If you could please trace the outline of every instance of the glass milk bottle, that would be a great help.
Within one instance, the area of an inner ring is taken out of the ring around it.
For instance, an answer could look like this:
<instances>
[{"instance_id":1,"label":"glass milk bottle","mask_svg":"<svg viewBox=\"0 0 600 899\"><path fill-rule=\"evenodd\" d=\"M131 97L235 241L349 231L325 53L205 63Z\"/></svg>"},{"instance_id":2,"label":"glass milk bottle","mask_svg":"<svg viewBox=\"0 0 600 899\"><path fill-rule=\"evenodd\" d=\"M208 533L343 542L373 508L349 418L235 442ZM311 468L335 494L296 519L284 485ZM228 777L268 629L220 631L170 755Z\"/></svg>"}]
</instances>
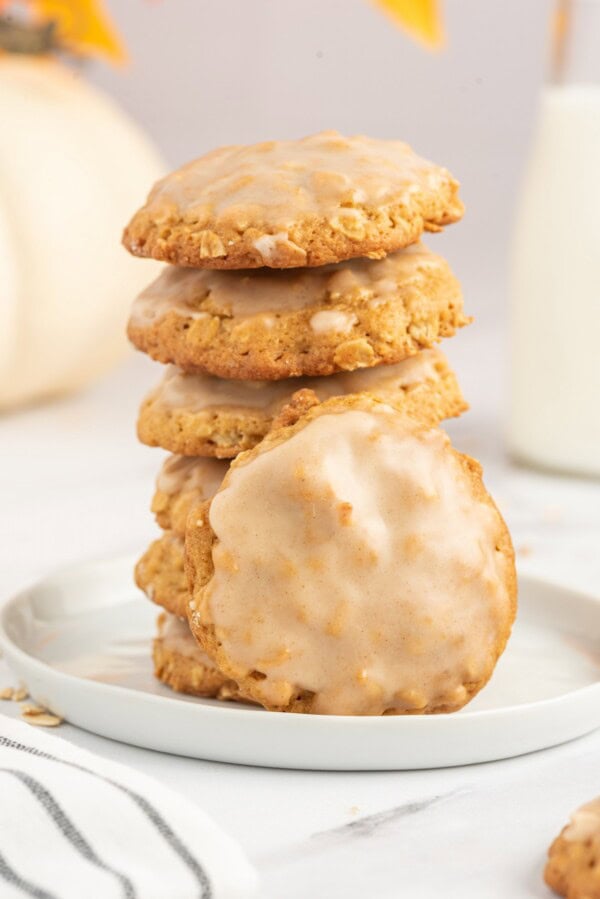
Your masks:
<instances>
[{"instance_id":1,"label":"glass milk bottle","mask_svg":"<svg viewBox=\"0 0 600 899\"><path fill-rule=\"evenodd\" d=\"M509 440L514 457L540 466L591 475L600 475L600 0L573 0L559 4L550 79L543 91L533 146L520 197L512 251L511 294L512 389Z\"/></svg>"}]
</instances>

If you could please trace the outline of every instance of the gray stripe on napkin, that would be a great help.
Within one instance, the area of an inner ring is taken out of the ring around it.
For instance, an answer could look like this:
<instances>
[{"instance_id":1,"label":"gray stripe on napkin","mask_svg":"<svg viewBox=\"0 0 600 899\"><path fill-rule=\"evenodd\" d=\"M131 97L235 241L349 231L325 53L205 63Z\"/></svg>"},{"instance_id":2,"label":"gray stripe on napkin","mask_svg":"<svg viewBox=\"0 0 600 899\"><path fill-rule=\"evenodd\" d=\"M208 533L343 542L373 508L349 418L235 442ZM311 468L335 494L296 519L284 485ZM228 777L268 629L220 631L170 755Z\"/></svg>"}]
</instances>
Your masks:
<instances>
[{"instance_id":1,"label":"gray stripe on napkin","mask_svg":"<svg viewBox=\"0 0 600 899\"><path fill-rule=\"evenodd\" d=\"M201 865L172 830L157 810L142 796L119 783L95 771L77 763L69 761L4 737L0 735L0 744L57 763L66 765L103 780L129 796L152 823L171 848L179 857L193 874L200 888L199 899L213 899L213 890L208 876Z\"/></svg>"},{"instance_id":2,"label":"gray stripe on napkin","mask_svg":"<svg viewBox=\"0 0 600 899\"><path fill-rule=\"evenodd\" d=\"M48 892L38 887L21 877L8 863L0 852L0 875L5 881L14 886L33 899L58 899L55 895Z\"/></svg>"},{"instance_id":3,"label":"gray stripe on napkin","mask_svg":"<svg viewBox=\"0 0 600 899\"><path fill-rule=\"evenodd\" d=\"M12 775L24 784L47 812L63 835L80 855L93 865L117 878L121 884L125 899L136 899L136 892L132 883L125 875L100 859L83 835L59 805L49 791L36 779L21 771L5 768L0 768L0 772Z\"/></svg>"}]
</instances>

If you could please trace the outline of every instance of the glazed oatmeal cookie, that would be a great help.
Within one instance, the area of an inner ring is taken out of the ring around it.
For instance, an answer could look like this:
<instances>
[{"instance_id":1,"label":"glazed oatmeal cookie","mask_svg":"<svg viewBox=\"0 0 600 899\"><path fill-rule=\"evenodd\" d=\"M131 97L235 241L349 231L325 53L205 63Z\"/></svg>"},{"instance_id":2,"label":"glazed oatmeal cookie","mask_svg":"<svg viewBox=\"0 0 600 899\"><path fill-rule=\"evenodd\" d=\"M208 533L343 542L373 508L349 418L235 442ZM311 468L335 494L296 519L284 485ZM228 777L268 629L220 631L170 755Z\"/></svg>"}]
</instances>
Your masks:
<instances>
[{"instance_id":1,"label":"glazed oatmeal cookie","mask_svg":"<svg viewBox=\"0 0 600 899\"><path fill-rule=\"evenodd\" d=\"M465 705L487 682L510 634L516 608L516 582L512 544L505 523L483 485L479 463L455 451L439 428L426 428L387 405L366 396L352 396L315 405L290 426L273 430L257 447L236 457L214 498L189 515L186 539L186 563L192 594L189 615L192 631L222 671L237 682L242 692L271 710L355 715L418 714L455 711Z\"/></svg>"},{"instance_id":2,"label":"glazed oatmeal cookie","mask_svg":"<svg viewBox=\"0 0 600 899\"><path fill-rule=\"evenodd\" d=\"M185 266L218 269L280 268L318 266L361 256L379 257L415 242L424 231L436 231L461 218L464 208L458 196L458 184L447 170L418 157L405 142L382 140L362 136L346 137L331 130L299 140L267 142L249 146L229 146L214 150L166 176L154 186L144 206L137 212L125 230L122 242L134 254Z\"/></svg>"},{"instance_id":3,"label":"glazed oatmeal cookie","mask_svg":"<svg viewBox=\"0 0 600 899\"><path fill-rule=\"evenodd\" d=\"M572 815L569 823L554 841L549 850L549 856L544 875L546 883L557 893L569 899L600 899L600 796L589 803L581 807Z\"/></svg>"},{"instance_id":4,"label":"glazed oatmeal cookie","mask_svg":"<svg viewBox=\"0 0 600 899\"><path fill-rule=\"evenodd\" d=\"M424 350L399 363L319 378L298 378L267 382L247 381L230 381L205 375L185 373L173 366L169 367L157 388L150 393L141 406L137 429L140 442L186 456L203 456L227 459L255 446L271 428L273 421L298 389L313 390L320 401L336 396L367 392L427 424L433 425L462 413L467 407L454 374L440 350ZM197 474L202 477L214 469L204 466ZM214 467L216 480L224 475L223 468Z\"/></svg>"},{"instance_id":5,"label":"glazed oatmeal cookie","mask_svg":"<svg viewBox=\"0 0 600 899\"><path fill-rule=\"evenodd\" d=\"M324 268L287 271L216 272L169 267L135 300L128 325L128 336L135 346L161 363L173 363L187 371L200 372L228 379L271 380L301 376L318 376L397 362L433 345L469 322L464 313L460 287L445 261L420 244L380 260L358 260Z\"/></svg>"}]
</instances>

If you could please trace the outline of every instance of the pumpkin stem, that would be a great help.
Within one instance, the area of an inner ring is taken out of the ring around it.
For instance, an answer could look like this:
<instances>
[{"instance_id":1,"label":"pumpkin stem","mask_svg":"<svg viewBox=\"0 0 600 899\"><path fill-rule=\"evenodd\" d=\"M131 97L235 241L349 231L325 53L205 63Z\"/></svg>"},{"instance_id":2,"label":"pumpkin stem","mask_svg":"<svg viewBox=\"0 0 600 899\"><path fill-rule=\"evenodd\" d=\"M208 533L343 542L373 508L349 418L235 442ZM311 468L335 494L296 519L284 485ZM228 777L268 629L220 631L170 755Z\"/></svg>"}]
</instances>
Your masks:
<instances>
[{"instance_id":1,"label":"pumpkin stem","mask_svg":"<svg viewBox=\"0 0 600 899\"><path fill-rule=\"evenodd\" d=\"M10 17L0 17L0 51L19 54L40 55L58 49L58 43L56 35L56 25L54 21L49 21L39 25L17 21Z\"/></svg>"}]
</instances>

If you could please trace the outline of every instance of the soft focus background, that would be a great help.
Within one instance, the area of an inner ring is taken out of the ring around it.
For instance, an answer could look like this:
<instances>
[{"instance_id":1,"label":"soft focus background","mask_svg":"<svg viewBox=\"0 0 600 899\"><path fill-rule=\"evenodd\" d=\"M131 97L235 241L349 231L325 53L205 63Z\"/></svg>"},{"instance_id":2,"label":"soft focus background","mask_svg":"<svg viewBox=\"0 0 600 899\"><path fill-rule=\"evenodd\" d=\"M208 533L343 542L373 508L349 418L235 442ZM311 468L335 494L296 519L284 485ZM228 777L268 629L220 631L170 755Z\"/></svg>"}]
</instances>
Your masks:
<instances>
[{"instance_id":1,"label":"soft focus background","mask_svg":"<svg viewBox=\"0 0 600 899\"><path fill-rule=\"evenodd\" d=\"M472 409L446 426L456 447L482 460L487 485L511 528L519 571L598 594L600 578L600 483L518 466L506 451L511 356L508 341L510 247L514 218L538 109L548 49L551 0L441 0L448 45L435 54L419 46L367 0L104 0L128 49L130 64L120 69L88 58L81 66L82 81L95 83L147 131L172 168L220 144L297 137L327 128L409 141L420 154L448 167L460 180L467 209L464 221L426 239L432 248L446 256L463 284L466 308L476 322L443 344ZM464 899L548 899L540 876L546 849L572 809L598 791L598 734L549 751L491 765L391 774L285 772L180 759L112 742L65 723L60 733L72 742L145 771L196 801L241 842L260 869L270 896L460 896ZM125 361L86 390L0 416L0 446L4 464L0 474L0 601L54 570L95 557L139 556L158 532L149 510L154 481L164 453L138 444L134 426L142 396L161 378L161 366L132 350ZM89 133L92 178L115 221L114 228L96 220L97 240L80 233L91 217L65 212L69 225L59 232L69 248L48 252L60 274L76 260L85 289L56 297L56 335L41 329L40 343L72 351L67 325L78 316L91 320L90 261L98 263L99 248L115 247L114 267L100 262L117 283L109 302L124 329L133 292L118 273L120 230L131 212L125 188L147 182L137 153L119 150L92 105L78 102L73 119ZM547 222L582 222L579 203L586 194L590 241L595 240L596 195L589 189L596 166L560 165L556 168L581 171L582 190L564 189L579 204L573 216L552 209ZM27 221L44 239L49 229L40 226L38 193L30 174L39 167L47 190L48 146L34 135L35 165L26 166L14 196L29 186L34 212ZM525 331L525 358L531 346L541 346L554 322L545 290L537 291L543 313ZM66 185L73 199L72 146L64 134L56 155L65 158L65 178L54 179L63 207ZM568 278L568 315L577 310L569 267L561 253L553 256ZM24 309L36 321L46 296L46 281L38 305L26 290ZM109 304L104 286L97 284L95 314L100 322ZM564 340L564 360L583 356L570 331ZM548 392L562 430L568 403L556 400L551 381ZM597 271L591 266L585 310L594 310ZM156 274L152 262L135 260L149 282ZM111 192L98 172L110 156ZM12 676L0 660L0 688ZM592 311L584 322L593 338L596 321ZM581 402L584 420L598 404ZM547 251L542 237L541 268L546 272ZM2 296L0 287L0 359L2 363ZM532 361L545 380L548 366ZM23 252L24 273L35 267ZM45 138L59 130L50 119ZM84 244L81 255L72 246L76 237ZM565 309L560 285L555 305ZM39 371L49 369L34 350ZM12 341L19 354L28 341ZM361 828L357 816L372 815Z\"/></svg>"},{"instance_id":2,"label":"soft focus background","mask_svg":"<svg viewBox=\"0 0 600 899\"><path fill-rule=\"evenodd\" d=\"M408 140L420 154L447 166L460 180L468 212L462 222L426 239L433 248L446 256L463 283L466 307L476 321L443 347L457 371L472 412L447 426L457 446L483 460L487 481L512 529L520 562L535 572L586 587L600 576L597 554L599 486L508 466L505 442L510 359L507 342L509 245L519 188L533 132L549 43L551 0L444 0L442 5L448 45L434 54L414 42L367 0L131 0L106 2L128 49L130 62L122 69L89 59L82 65L83 76L110 94L151 136L171 168L222 143L301 136L325 128ZM5 416L0 423L0 436L10 472L2 483L6 529L11 538L4 566L3 594L67 562L125 551L140 552L157 531L148 508L162 452L141 446L135 441L135 421L141 397L160 378L160 366L133 351L125 363L92 387L72 397ZM123 329L132 296L122 297ZM155 272L148 261L138 263L152 280ZM106 237L118 244L120 233Z\"/></svg>"},{"instance_id":3,"label":"soft focus background","mask_svg":"<svg viewBox=\"0 0 600 899\"><path fill-rule=\"evenodd\" d=\"M467 212L462 223L428 239L432 249L446 255L463 284L467 310L475 316L477 330L470 329L443 346L462 379L469 400L478 406L478 398L469 395L469 356L482 360L478 379L484 383L490 407L504 422L508 383L506 354L508 258L517 195L535 122L538 99L545 72L553 4L548 0L444 0L442 8L448 43L434 53L414 42L369 0L176 0L130 0L126 4L111 0L107 4L130 50L130 63L124 70L90 62L88 78L113 95L147 130L173 167L215 146L276 138L293 138L328 128L408 141L422 155L447 166L460 181Z\"/></svg>"},{"instance_id":4,"label":"soft focus background","mask_svg":"<svg viewBox=\"0 0 600 899\"><path fill-rule=\"evenodd\" d=\"M429 241L435 250L447 255L463 282L468 306L481 324L502 327L506 316L506 251L518 184L530 140L540 85L543 77L552 4L545 0L445 0L442 5L448 40L442 51L430 52L415 43L369 0L131 0L106 2L124 38L132 58L126 70L90 63L89 78L112 94L149 132L173 167L218 145L276 138L294 138L327 128L407 141L422 155L448 167L460 179L467 212L462 224Z\"/></svg>"}]
</instances>

